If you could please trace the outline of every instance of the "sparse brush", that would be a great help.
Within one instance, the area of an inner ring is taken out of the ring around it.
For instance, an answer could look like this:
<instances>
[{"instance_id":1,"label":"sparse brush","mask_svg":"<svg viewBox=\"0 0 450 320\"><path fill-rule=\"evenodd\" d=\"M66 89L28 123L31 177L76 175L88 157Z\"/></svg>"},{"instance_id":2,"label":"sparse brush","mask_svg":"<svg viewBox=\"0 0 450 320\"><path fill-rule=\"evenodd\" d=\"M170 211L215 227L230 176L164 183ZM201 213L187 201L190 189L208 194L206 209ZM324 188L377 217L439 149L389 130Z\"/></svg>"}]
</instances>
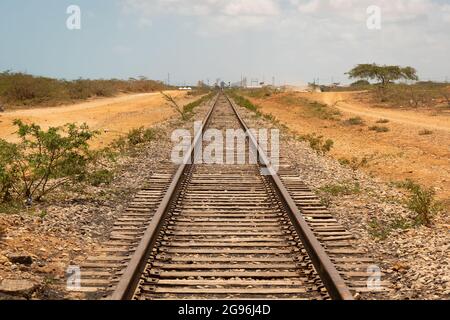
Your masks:
<instances>
[{"instance_id":1,"label":"sparse brush","mask_svg":"<svg viewBox=\"0 0 450 320\"><path fill-rule=\"evenodd\" d=\"M406 230L412 227L412 224L406 219L402 217L397 217L393 221L387 222L389 221L382 221L376 218L372 218L368 223L367 229L369 233L372 237L382 240L386 240L393 230Z\"/></svg>"},{"instance_id":2,"label":"sparse brush","mask_svg":"<svg viewBox=\"0 0 450 320\"><path fill-rule=\"evenodd\" d=\"M126 151L127 147L127 140L125 137L121 136L113 141L110 145L110 148L114 150L117 150L122 153Z\"/></svg>"},{"instance_id":3,"label":"sparse brush","mask_svg":"<svg viewBox=\"0 0 450 320\"><path fill-rule=\"evenodd\" d=\"M237 104L249 110L254 112L259 116L263 115L260 112L258 107L252 103L247 99L238 94L234 91L232 91L231 90L230 95Z\"/></svg>"},{"instance_id":4,"label":"sparse brush","mask_svg":"<svg viewBox=\"0 0 450 320\"><path fill-rule=\"evenodd\" d=\"M386 119L381 119L376 122L378 124L386 124L390 122L390 120Z\"/></svg>"},{"instance_id":5,"label":"sparse brush","mask_svg":"<svg viewBox=\"0 0 450 320\"><path fill-rule=\"evenodd\" d=\"M328 184L320 188L319 191L325 193L335 196L348 195L357 194L361 193L361 187L359 183L355 183L345 182L341 184Z\"/></svg>"},{"instance_id":6,"label":"sparse brush","mask_svg":"<svg viewBox=\"0 0 450 320\"><path fill-rule=\"evenodd\" d=\"M320 118L318 119L337 121L342 115L340 111L336 108L334 106L332 107L322 103L316 102L307 101L308 112L312 114L315 117Z\"/></svg>"},{"instance_id":7,"label":"sparse brush","mask_svg":"<svg viewBox=\"0 0 450 320\"><path fill-rule=\"evenodd\" d=\"M115 95L121 92L151 92L167 88L163 83L151 80L141 77L139 79L119 80L95 80L81 79L70 81L34 76L23 73L15 73L7 71L0 74L0 94L7 104L15 106L28 105L55 105L63 103L69 103L75 100L84 100L93 97L107 97Z\"/></svg>"},{"instance_id":8,"label":"sparse brush","mask_svg":"<svg viewBox=\"0 0 450 320\"><path fill-rule=\"evenodd\" d=\"M155 139L156 135L156 134L155 130L151 128L145 129L144 127L140 127L140 128L133 129L128 133L127 137L128 143L130 146L134 146L148 142L149 142Z\"/></svg>"},{"instance_id":9,"label":"sparse brush","mask_svg":"<svg viewBox=\"0 0 450 320\"><path fill-rule=\"evenodd\" d=\"M19 143L9 143L0 139L0 190L3 203L17 198L26 200L28 205L32 204L34 200L39 200L45 195L68 183L77 181L86 174L92 159L89 150L89 141L99 133L88 129L87 125L78 126L74 124L68 124L62 127L50 128L45 131L35 124L28 125L19 120L13 122L18 128Z\"/></svg>"},{"instance_id":10,"label":"sparse brush","mask_svg":"<svg viewBox=\"0 0 450 320\"><path fill-rule=\"evenodd\" d=\"M94 186L107 185L111 183L114 178L114 174L112 171L105 169L100 169L89 174L88 176L88 180L90 184Z\"/></svg>"},{"instance_id":11,"label":"sparse brush","mask_svg":"<svg viewBox=\"0 0 450 320\"><path fill-rule=\"evenodd\" d=\"M369 130L374 131L378 133L385 133L390 131L391 130L387 127L381 126L373 126L369 128Z\"/></svg>"},{"instance_id":12,"label":"sparse brush","mask_svg":"<svg viewBox=\"0 0 450 320\"><path fill-rule=\"evenodd\" d=\"M354 170L356 171L357 170L363 167L366 167L368 164L370 160L366 157L361 158L363 159L359 159L356 157L352 157L352 159L351 160L344 158L342 158L338 160L341 165L348 166Z\"/></svg>"},{"instance_id":13,"label":"sparse brush","mask_svg":"<svg viewBox=\"0 0 450 320\"><path fill-rule=\"evenodd\" d=\"M442 210L442 206L440 202L435 199L436 193L433 188L427 188L420 185L409 179L404 182L398 183L397 186L407 189L410 193L410 197L406 200L406 204L410 210L416 213L415 222L418 225L422 225L431 226L433 217L437 214Z\"/></svg>"},{"instance_id":14,"label":"sparse brush","mask_svg":"<svg viewBox=\"0 0 450 320\"><path fill-rule=\"evenodd\" d=\"M200 105L209 100L212 99L215 93L209 93L208 95L201 97L203 98L198 99L195 101L190 103L183 107L183 112L184 116L186 119L190 119L192 116L194 112L195 108L199 107Z\"/></svg>"},{"instance_id":15,"label":"sparse brush","mask_svg":"<svg viewBox=\"0 0 450 320\"><path fill-rule=\"evenodd\" d=\"M334 141L330 139L325 140L323 139L325 138L314 133L312 134L303 135L297 138L300 139L298 140L309 142L311 148L321 155L324 155L330 152L334 145Z\"/></svg>"},{"instance_id":16,"label":"sparse brush","mask_svg":"<svg viewBox=\"0 0 450 320\"><path fill-rule=\"evenodd\" d=\"M183 121L186 121L190 119L193 114L194 109L206 101L210 99L211 99L214 94L215 93L211 93L197 100L182 107L176 101L171 95L161 91L162 92L160 92L173 109L178 113L179 113Z\"/></svg>"},{"instance_id":17,"label":"sparse brush","mask_svg":"<svg viewBox=\"0 0 450 320\"><path fill-rule=\"evenodd\" d=\"M420 130L419 135L423 136L427 135L431 135L435 132L425 129L421 131Z\"/></svg>"},{"instance_id":18,"label":"sparse brush","mask_svg":"<svg viewBox=\"0 0 450 320\"><path fill-rule=\"evenodd\" d=\"M345 121L344 122L345 125L354 126L360 126L365 124L365 121L360 117L353 117L355 118L351 118Z\"/></svg>"}]
</instances>

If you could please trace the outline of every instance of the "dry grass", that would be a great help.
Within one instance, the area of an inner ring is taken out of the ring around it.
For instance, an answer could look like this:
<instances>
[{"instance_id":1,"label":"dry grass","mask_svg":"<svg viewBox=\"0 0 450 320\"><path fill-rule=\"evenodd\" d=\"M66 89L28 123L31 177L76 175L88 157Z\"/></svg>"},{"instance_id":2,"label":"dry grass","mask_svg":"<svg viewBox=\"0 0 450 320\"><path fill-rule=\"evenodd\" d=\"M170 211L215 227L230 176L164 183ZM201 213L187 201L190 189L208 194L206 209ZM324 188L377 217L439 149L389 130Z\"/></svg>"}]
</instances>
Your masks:
<instances>
[{"instance_id":1,"label":"dry grass","mask_svg":"<svg viewBox=\"0 0 450 320\"><path fill-rule=\"evenodd\" d=\"M0 102L9 106L50 105L58 105L88 99L94 97L110 97L122 93L142 93L155 91L164 89L167 87L162 83L144 78L124 80L88 80L82 79L71 81L62 80L43 77L37 77L22 73L4 72L0 74Z\"/></svg>"}]
</instances>

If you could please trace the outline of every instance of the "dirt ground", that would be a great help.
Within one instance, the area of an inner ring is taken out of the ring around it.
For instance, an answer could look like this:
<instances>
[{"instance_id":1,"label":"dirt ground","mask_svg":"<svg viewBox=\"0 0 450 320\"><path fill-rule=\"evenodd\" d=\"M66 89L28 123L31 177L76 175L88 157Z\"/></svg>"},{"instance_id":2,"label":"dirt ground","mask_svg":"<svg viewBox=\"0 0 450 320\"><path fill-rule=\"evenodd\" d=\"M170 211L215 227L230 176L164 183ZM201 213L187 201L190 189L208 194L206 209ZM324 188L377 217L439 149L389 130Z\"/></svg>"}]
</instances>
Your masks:
<instances>
[{"instance_id":1,"label":"dirt ground","mask_svg":"<svg viewBox=\"0 0 450 320\"><path fill-rule=\"evenodd\" d=\"M362 170L387 182L402 181L406 179L411 179L427 186L435 187L438 197L450 207L450 113L444 111L428 110L395 110L391 108L378 108L365 104L358 99L358 93L343 92L337 93L329 93L283 93L260 99L249 99L255 104L261 107L263 113L271 114L291 129L301 134L316 133L333 140L335 144L331 155L337 159L346 159L351 160L354 156L360 160L366 158L368 162ZM337 107L342 114L339 120L326 120L311 116L305 116L305 106L300 104L285 104L286 96L297 98L304 98ZM348 125L343 122L352 117L361 117L364 121L364 125ZM389 132L379 133L368 129L375 125L389 128ZM431 134L423 135L418 134L425 129L431 131ZM389 123L377 124L379 119L387 119Z\"/></svg>"},{"instance_id":2,"label":"dirt ground","mask_svg":"<svg viewBox=\"0 0 450 320\"><path fill-rule=\"evenodd\" d=\"M137 94L127 95L111 98L98 99L73 105L47 108L35 108L23 110L11 111L0 114L0 137L9 141L14 142L16 129L12 122L16 119L20 119L29 123L33 122L40 125L44 128L59 126L69 123L87 124L91 129L100 131L101 135L93 144L94 147L102 147L107 145L119 136L125 134L131 129L143 126L147 127L160 122L174 115L175 111L169 106L160 93L148 93L144 94ZM182 106L199 98L197 97L187 97L186 92L173 91L169 92Z\"/></svg>"},{"instance_id":3,"label":"dirt ground","mask_svg":"<svg viewBox=\"0 0 450 320\"><path fill-rule=\"evenodd\" d=\"M114 129L118 131L125 132L134 127L144 126L153 127L161 133L160 137L123 154L114 162L104 164L105 168L114 172L113 182L96 186L88 183L70 186L50 195L42 202L36 202L32 207L13 209L0 213L0 301L4 299L79 299L85 296L66 291L67 270L69 266L77 267L96 252L102 242L108 239L114 222L123 212L138 191L147 183L150 176L158 170L158 165L169 162L172 147L171 134L176 128L193 129L193 121L203 119L208 107L207 103L197 107L192 119L182 123L179 117L164 101L159 94L144 94L97 100L86 103L69 106L17 111L2 114L1 136L11 140L13 129L10 122L17 117L38 123L45 127L61 125L67 122L86 122L95 129ZM181 105L201 97L187 98L186 93L172 92ZM29 263L12 261L11 254L33 260ZM3 285L5 281L14 281L13 291L7 291ZM113 134L104 134L107 140L98 141L98 147L115 137Z\"/></svg>"}]
</instances>

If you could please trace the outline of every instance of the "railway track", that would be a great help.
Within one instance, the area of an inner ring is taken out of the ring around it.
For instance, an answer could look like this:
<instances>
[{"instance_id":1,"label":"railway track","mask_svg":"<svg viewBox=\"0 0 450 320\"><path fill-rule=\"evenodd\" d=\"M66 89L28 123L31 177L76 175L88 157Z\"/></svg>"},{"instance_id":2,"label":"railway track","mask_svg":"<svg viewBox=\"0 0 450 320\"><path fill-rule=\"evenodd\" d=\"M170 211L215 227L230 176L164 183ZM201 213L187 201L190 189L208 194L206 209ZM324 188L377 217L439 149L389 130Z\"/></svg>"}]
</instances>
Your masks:
<instances>
[{"instance_id":1,"label":"railway track","mask_svg":"<svg viewBox=\"0 0 450 320\"><path fill-rule=\"evenodd\" d=\"M190 299L353 299L353 294L367 292L368 267L372 262L364 253L353 247L352 234L346 231L302 182L287 162L282 157L279 174L261 175L261 169L271 169L267 155L257 147L255 136L250 135L247 142L254 145L260 156L259 164L227 165L197 164L176 166L166 163L159 172L153 176L148 186L139 193L121 218L117 221L109 241L98 256L90 258L83 268L83 292L98 292L113 300ZM204 130L211 128L223 131L230 129L249 130L238 112L238 107L223 94L219 94L210 103L210 109L204 121ZM195 139L194 145L203 143L200 133ZM194 157L194 146L189 156ZM244 156L249 157L249 147Z\"/></svg>"},{"instance_id":2,"label":"railway track","mask_svg":"<svg viewBox=\"0 0 450 320\"><path fill-rule=\"evenodd\" d=\"M292 299L351 299L352 295L322 247L300 215L292 199L283 187L277 176L262 176L261 169L267 160L263 159L261 164L225 165L194 164L180 166L167 191L134 253L129 260L127 268L120 273L119 280L111 299L217 299L225 298ZM212 128L224 131L228 129L248 129L234 107L225 95L219 94L204 122L204 129ZM200 134L194 143L203 143ZM254 143L254 137L250 137L249 142Z\"/></svg>"}]
</instances>

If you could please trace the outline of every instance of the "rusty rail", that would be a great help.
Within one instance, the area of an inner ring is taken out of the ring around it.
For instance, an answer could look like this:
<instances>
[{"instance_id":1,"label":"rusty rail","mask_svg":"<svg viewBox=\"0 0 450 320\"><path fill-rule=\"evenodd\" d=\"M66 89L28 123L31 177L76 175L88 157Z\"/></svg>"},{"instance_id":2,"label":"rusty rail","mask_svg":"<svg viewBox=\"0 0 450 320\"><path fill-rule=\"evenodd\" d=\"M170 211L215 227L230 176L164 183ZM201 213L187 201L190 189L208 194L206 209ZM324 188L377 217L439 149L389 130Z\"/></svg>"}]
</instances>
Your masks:
<instances>
[{"instance_id":1,"label":"rusty rail","mask_svg":"<svg viewBox=\"0 0 450 320\"><path fill-rule=\"evenodd\" d=\"M160 230L169 208L176 196L184 177L195 157L196 146L202 142L203 134L205 128L214 110L219 94L213 100L212 105L203 123L202 129L194 139L194 143L191 147L190 151L186 156L182 164L178 169L165 195L154 216L152 221L145 232L140 243L132 257L126 269L121 277L117 286L110 298L112 300L128 300L132 299L140 280L140 276L146 267L148 257L154 247Z\"/></svg>"},{"instance_id":2,"label":"rusty rail","mask_svg":"<svg viewBox=\"0 0 450 320\"><path fill-rule=\"evenodd\" d=\"M269 159L258 143L256 138L250 130L245 122L239 114L232 100L227 95L227 98L231 105L240 123L248 135L253 147L257 150L258 160L262 166L268 170L270 174L269 176L273 185L289 214L292 222L296 229L315 267L326 287L332 299L339 300L353 300L353 296L342 278L320 243L315 236L299 210L297 206L287 190L276 172L271 166Z\"/></svg>"},{"instance_id":3,"label":"rusty rail","mask_svg":"<svg viewBox=\"0 0 450 320\"><path fill-rule=\"evenodd\" d=\"M295 203L275 171L271 166L267 156L258 144L256 138L248 129L247 125L237 111L233 101L226 96L243 129L248 132L250 142L258 153L258 158L261 166L267 168L271 174L269 178L292 222L311 259L331 298L338 300L353 300L352 295L322 246L312 232ZM188 173L191 166L191 160L195 160L195 147L202 142L203 133L210 119L218 100L219 94L213 100L212 106L203 123L202 129L196 136L192 147L184 162L178 169L165 195L144 235L119 281L114 292L110 297L111 300L128 300L132 299L139 284L143 272L147 264L149 256L155 247L158 236L171 206L178 194L185 177Z\"/></svg>"}]
</instances>

